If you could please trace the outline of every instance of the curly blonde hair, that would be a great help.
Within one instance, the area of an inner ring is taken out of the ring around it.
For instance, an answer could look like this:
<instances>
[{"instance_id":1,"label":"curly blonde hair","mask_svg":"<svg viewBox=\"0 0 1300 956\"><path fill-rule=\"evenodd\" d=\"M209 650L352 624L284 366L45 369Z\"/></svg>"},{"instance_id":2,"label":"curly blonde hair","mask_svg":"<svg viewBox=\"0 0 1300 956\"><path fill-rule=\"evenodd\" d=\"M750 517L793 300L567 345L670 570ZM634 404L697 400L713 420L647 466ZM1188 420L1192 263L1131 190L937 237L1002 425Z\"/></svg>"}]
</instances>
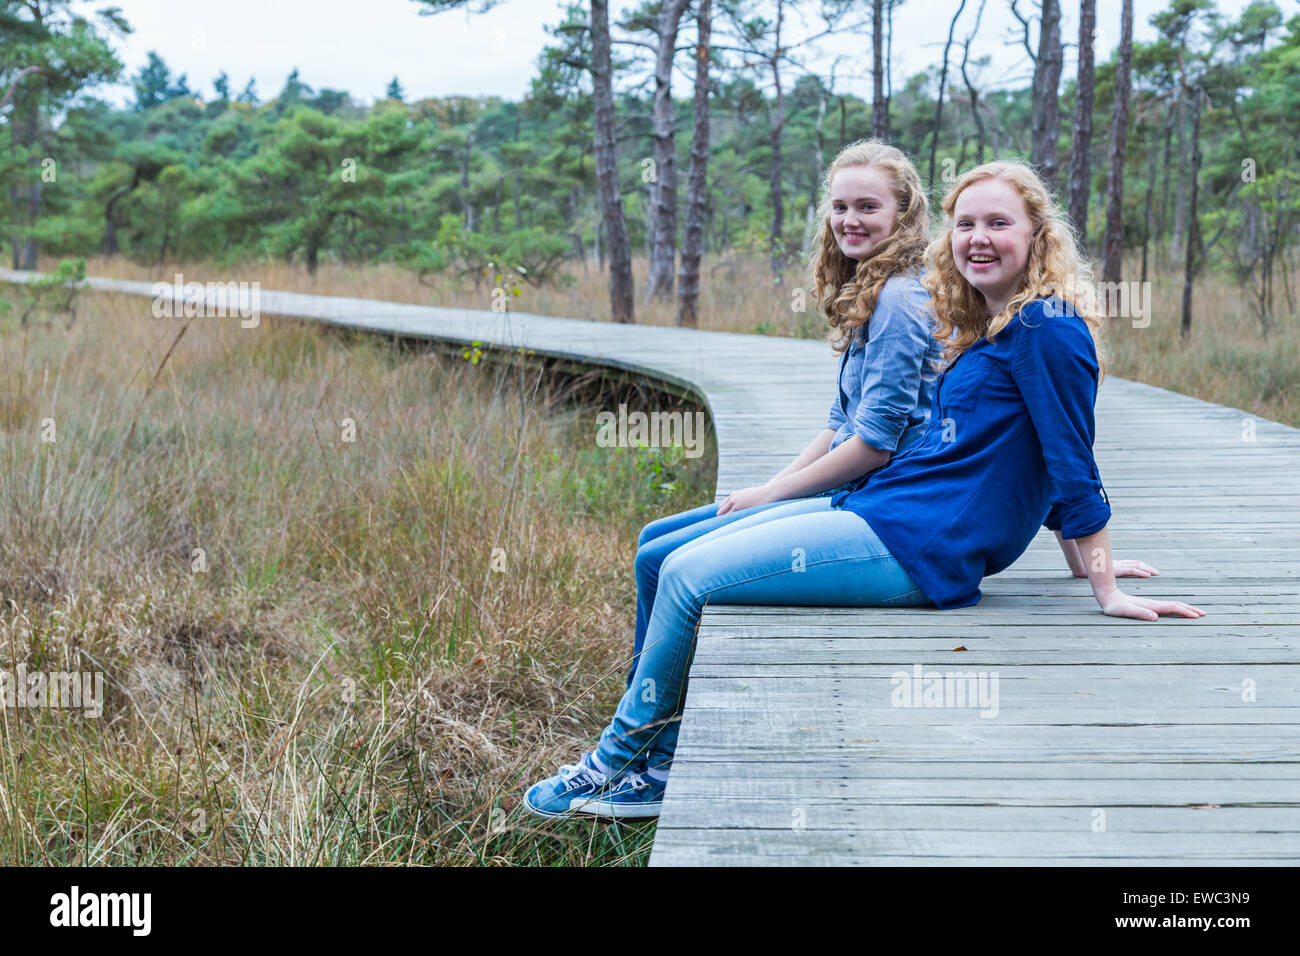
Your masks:
<instances>
[{"instance_id":1,"label":"curly blonde hair","mask_svg":"<svg viewBox=\"0 0 1300 956\"><path fill-rule=\"evenodd\" d=\"M1106 362L1100 315L1091 265L1079 249L1076 237L1051 190L1031 167L1019 161L993 161L963 173L941 201L946 223L942 232L925 250L926 273L922 283L930 293L937 318L935 336L946 345L939 365L944 368L982 337L991 340L1032 300L1053 297L1068 303L1087 324L1096 349L1100 379L1105 376ZM952 253L955 202L964 190L977 183L997 178L1007 182L1024 202L1033 230L1023 285L996 316L988 317L984 298L959 272Z\"/></svg>"},{"instance_id":2,"label":"curly blonde hair","mask_svg":"<svg viewBox=\"0 0 1300 956\"><path fill-rule=\"evenodd\" d=\"M921 267L929 235L929 202L915 166L902 151L877 139L858 140L844 147L827 169L819 191L818 217L819 225L810 256L814 296L830 323L830 338L836 352L842 352L852 340L855 330L869 322L881 290L889 277ZM841 169L870 166L887 171L898 209L893 231L863 259L857 261L845 255L836 240L830 224L831 209L830 190L833 178Z\"/></svg>"}]
</instances>

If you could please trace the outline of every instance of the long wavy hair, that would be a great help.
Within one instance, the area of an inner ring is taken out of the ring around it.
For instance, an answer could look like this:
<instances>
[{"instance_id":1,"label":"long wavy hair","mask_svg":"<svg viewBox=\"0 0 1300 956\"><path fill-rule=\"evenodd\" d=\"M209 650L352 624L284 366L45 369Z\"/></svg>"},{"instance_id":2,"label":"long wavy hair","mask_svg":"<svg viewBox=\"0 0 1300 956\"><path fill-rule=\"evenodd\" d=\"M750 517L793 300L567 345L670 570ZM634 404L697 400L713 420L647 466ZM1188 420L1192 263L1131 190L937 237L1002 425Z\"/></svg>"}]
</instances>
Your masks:
<instances>
[{"instance_id":1,"label":"long wavy hair","mask_svg":"<svg viewBox=\"0 0 1300 956\"><path fill-rule=\"evenodd\" d=\"M1093 338L1099 367L1099 381L1105 375L1106 358L1102 333L1102 318L1098 305L1091 264L1080 251L1075 234L1049 188L1031 167L1019 161L996 161L980 165L962 175L943 198L942 207L945 217L944 229L925 251L926 273L922 283L930 293L937 319L935 335L945 346L939 367L946 367L981 337L991 340L1015 318L1023 306L1036 299L1054 297L1068 303L1086 323ZM955 202L964 190L977 183L997 178L1007 182L1024 202L1033 230L1023 285L996 316L988 317L985 299L959 272L952 253Z\"/></svg>"},{"instance_id":2,"label":"long wavy hair","mask_svg":"<svg viewBox=\"0 0 1300 956\"><path fill-rule=\"evenodd\" d=\"M916 168L902 151L876 139L859 140L844 147L827 169L819 191L818 228L810 258L814 295L830 324L830 339L837 354L849 345L857 329L868 324L884 284L891 276L921 268L929 234L929 203ZM844 255L831 229L831 181L840 170L854 167L878 168L887 171L897 207L897 216L892 232L859 261Z\"/></svg>"}]
</instances>

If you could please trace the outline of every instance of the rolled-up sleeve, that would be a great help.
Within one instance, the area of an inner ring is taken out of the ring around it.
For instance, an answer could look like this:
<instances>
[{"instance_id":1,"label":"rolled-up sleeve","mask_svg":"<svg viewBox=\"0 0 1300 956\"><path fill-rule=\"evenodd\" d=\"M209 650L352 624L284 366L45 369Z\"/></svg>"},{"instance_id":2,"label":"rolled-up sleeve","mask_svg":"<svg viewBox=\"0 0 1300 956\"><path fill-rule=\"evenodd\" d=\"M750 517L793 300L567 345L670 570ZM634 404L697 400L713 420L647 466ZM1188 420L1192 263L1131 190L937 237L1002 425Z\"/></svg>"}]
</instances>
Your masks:
<instances>
[{"instance_id":1,"label":"rolled-up sleeve","mask_svg":"<svg viewBox=\"0 0 1300 956\"><path fill-rule=\"evenodd\" d=\"M916 406L925 357L930 346L933 319L929 295L917 279L912 277L894 277L882 289L868 326L868 338L863 357L860 397L853 424L854 432L867 445L890 452L895 451Z\"/></svg>"},{"instance_id":2,"label":"rolled-up sleeve","mask_svg":"<svg viewBox=\"0 0 1300 956\"><path fill-rule=\"evenodd\" d=\"M1104 528L1111 516L1093 454L1098 367L1093 339L1082 319L1071 315L1055 315L1037 308L1018 334L1011 369L1038 437L1051 486L1051 508L1043 523L1066 539L1083 538Z\"/></svg>"}]
</instances>

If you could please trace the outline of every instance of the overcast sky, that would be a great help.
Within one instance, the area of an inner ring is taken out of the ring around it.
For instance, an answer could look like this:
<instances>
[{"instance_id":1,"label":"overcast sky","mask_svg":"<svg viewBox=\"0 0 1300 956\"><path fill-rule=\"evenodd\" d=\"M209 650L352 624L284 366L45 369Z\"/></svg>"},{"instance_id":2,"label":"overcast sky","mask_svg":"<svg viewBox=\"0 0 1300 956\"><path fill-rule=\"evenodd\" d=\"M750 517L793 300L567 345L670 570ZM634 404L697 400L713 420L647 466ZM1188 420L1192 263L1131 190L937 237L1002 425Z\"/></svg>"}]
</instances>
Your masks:
<instances>
[{"instance_id":1,"label":"overcast sky","mask_svg":"<svg viewBox=\"0 0 1300 956\"><path fill-rule=\"evenodd\" d=\"M176 73L186 73L191 87L211 98L211 80L223 69L230 75L232 91L242 90L251 76L262 101L275 97L289 71L297 66L301 80L314 88L343 89L365 103L379 98L394 75L399 77L408 99L452 95L495 95L516 101L526 93L541 49L550 39L544 28L560 21L559 0L506 0L487 14L444 13L431 17L420 16L414 0L223 0L114 0L135 30L118 47L128 75L135 75L154 49ZM894 15L894 84L940 60L948 23L960 0L906 0ZM1029 60L1019 43L1006 43L1019 28L1006 0L986 0L979 36L972 46L973 56L991 54L993 64L972 80L983 87L1024 83L1030 71ZM828 76L838 55L835 90L870 99L870 31L825 39L807 60L811 69ZM1097 0L1098 61L1106 59L1118 42L1121 0ZM1167 0L1135 0L1135 37L1151 40L1150 14L1167 7ZM1064 0L1062 38L1071 43L1077 39L1078 3ZM968 0L955 35L960 42L972 29L980 0ZM677 96L688 97L690 60L682 57L675 83ZM98 92L115 103L133 100L130 82ZM1236 14L1248 0L1218 0L1220 10ZM637 4L612 0L612 20ZM1074 70L1074 50L1066 49L1066 76ZM1033 0L1021 0L1021 11L1031 8ZM83 4L88 11L109 1ZM694 27L681 34L688 41Z\"/></svg>"}]
</instances>

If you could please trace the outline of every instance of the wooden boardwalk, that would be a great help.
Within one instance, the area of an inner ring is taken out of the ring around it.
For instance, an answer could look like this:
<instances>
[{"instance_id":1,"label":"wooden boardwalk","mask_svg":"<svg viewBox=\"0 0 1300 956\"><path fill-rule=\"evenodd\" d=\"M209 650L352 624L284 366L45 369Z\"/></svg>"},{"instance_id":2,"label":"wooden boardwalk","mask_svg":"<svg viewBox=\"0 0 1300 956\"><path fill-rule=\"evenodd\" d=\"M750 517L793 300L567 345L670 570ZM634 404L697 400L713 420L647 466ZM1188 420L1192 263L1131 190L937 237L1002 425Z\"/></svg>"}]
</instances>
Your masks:
<instances>
[{"instance_id":1,"label":"wooden boardwalk","mask_svg":"<svg viewBox=\"0 0 1300 956\"><path fill-rule=\"evenodd\" d=\"M1086 581L1070 578L1052 535L1044 531L1015 566L986 581L980 605L955 611L712 606L703 614L677 754L650 864L1082 865L1297 864L1300 854L1300 430L1136 383L1109 378L1099 396L1096 454L1113 510L1110 535L1117 556L1139 557L1162 569L1159 579L1124 581L1127 590L1196 603L1210 612L1200 620L1125 621L1101 616ZM697 393L709 408L719 447L718 498L771 477L821 428L834 390L835 358L824 343L262 291L260 310L407 337L490 344L639 373ZM981 707L894 707L895 674L915 675L980 673L998 693ZM92 279L94 288L152 296L150 283ZM0 279L23 281L31 274L0 272Z\"/></svg>"}]
</instances>

